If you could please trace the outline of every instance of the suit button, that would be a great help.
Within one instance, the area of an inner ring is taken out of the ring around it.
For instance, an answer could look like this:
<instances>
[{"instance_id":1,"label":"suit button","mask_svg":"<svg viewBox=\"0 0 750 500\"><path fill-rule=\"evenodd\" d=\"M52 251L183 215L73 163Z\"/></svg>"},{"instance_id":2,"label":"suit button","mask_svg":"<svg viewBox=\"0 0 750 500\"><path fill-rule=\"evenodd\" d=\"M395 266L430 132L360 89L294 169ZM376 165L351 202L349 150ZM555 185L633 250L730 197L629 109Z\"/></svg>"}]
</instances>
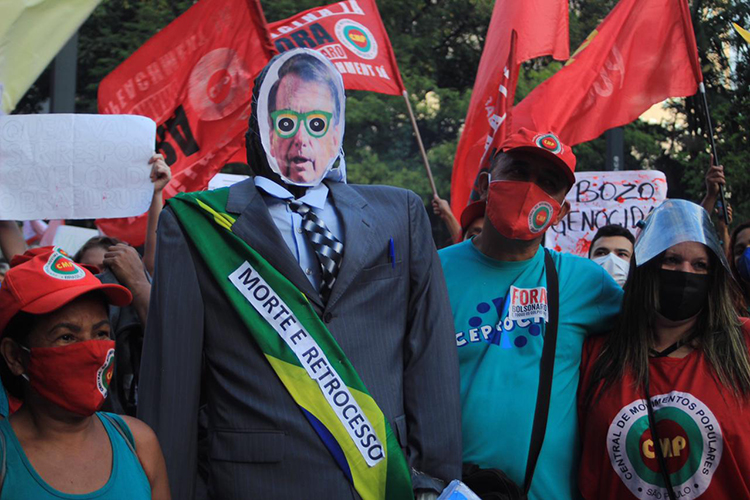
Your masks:
<instances>
[{"instance_id":1,"label":"suit button","mask_svg":"<svg viewBox=\"0 0 750 500\"><path fill-rule=\"evenodd\" d=\"M325 313L323 318L326 323L330 323L332 321L333 317L333 316L330 312L326 312L328 313Z\"/></svg>"}]
</instances>

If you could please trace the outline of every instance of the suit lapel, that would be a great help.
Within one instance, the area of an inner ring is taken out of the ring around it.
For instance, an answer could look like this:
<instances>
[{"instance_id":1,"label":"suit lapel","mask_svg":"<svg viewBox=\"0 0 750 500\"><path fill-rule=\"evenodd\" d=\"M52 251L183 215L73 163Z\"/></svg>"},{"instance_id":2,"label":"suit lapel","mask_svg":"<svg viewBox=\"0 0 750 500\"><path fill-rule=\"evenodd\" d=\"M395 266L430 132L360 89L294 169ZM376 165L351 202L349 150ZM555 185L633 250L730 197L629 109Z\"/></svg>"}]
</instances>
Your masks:
<instances>
[{"instance_id":1,"label":"suit lapel","mask_svg":"<svg viewBox=\"0 0 750 500\"><path fill-rule=\"evenodd\" d=\"M306 277L295 258L287 246L280 232L271 218L266 205L252 178L230 187L227 208L229 212L240 214L233 226L232 231L246 242L268 262L288 279L313 302L322 309L324 307L320 296Z\"/></svg>"},{"instance_id":2,"label":"suit lapel","mask_svg":"<svg viewBox=\"0 0 750 500\"><path fill-rule=\"evenodd\" d=\"M349 185L336 182L327 182L335 207L343 222L344 230L344 250L343 261L326 308L330 310L344 293L365 265L365 259L372 245L373 234L372 225L374 218L371 209L364 198Z\"/></svg>"}]
</instances>

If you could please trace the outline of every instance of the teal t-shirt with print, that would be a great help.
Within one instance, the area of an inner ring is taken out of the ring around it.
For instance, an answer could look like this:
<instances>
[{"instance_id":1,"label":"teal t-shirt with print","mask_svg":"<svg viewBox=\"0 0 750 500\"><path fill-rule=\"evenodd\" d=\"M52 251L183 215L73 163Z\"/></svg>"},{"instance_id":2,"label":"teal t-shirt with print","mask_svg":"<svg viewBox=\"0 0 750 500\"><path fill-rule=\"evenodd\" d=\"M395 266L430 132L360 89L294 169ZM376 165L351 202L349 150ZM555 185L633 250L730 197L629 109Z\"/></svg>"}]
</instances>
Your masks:
<instances>
[{"instance_id":1,"label":"teal t-shirt with print","mask_svg":"<svg viewBox=\"0 0 750 500\"><path fill-rule=\"evenodd\" d=\"M539 305L545 303L546 279L544 264L544 251L541 247L532 259L518 262L502 262L486 257L469 240L439 251L451 303L460 364L463 444L463 460L481 467L502 469L519 485L523 485L536 401L545 324ZM601 267L589 260L568 254L550 252L559 275L560 295L559 325L550 408L545 438L533 478L530 499L570 499L579 497L576 482L579 447L576 401L582 347L586 336L610 330L621 306L622 290ZM511 287L515 287L515 300L504 301ZM509 318L511 306L516 312L513 319Z\"/></svg>"}]
</instances>

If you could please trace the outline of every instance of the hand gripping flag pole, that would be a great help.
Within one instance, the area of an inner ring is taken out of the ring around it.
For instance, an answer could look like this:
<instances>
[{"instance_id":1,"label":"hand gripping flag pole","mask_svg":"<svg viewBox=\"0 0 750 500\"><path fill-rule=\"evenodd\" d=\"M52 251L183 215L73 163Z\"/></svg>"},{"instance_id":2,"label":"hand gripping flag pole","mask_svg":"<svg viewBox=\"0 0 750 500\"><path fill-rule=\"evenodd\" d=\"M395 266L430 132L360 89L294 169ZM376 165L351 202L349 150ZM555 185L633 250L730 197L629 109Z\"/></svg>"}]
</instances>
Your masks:
<instances>
[{"instance_id":1,"label":"hand gripping flag pole","mask_svg":"<svg viewBox=\"0 0 750 500\"><path fill-rule=\"evenodd\" d=\"M705 114L706 126L711 145L713 157L713 161L715 165L721 165L716 145L710 113L698 51L697 42L695 38L695 32L692 22L692 18L687 0L680 0L679 6L681 11L682 25L685 33L685 37L690 47L689 58L692 70L698 83L698 91L701 95L702 99L702 106ZM720 198L722 206L722 216L727 226L729 226L729 217L726 202L725 187L720 184Z\"/></svg>"}]
</instances>

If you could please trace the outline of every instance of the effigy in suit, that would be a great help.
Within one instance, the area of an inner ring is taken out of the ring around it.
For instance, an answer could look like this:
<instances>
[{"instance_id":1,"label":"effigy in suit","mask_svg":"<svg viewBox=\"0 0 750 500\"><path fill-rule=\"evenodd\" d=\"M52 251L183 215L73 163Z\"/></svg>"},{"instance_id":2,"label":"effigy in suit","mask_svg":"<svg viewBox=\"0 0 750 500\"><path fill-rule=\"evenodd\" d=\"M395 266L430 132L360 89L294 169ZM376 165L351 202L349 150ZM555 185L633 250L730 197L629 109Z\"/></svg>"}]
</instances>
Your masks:
<instances>
[{"instance_id":1,"label":"effigy in suit","mask_svg":"<svg viewBox=\"0 0 750 500\"><path fill-rule=\"evenodd\" d=\"M155 429L165 453L173 498L343 498L388 499L411 498L418 489L439 492L450 480L460 477L461 458L458 368L449 302L424 207L415 193L393 187L348 185L343 157L344 95L342 79L328 60L315 51L300 49L275 57L256 80L247 144L248 160L256 176L226 189L180 195L172 199L160 218L156 269L141 372L140 416ZM199 446L199 427L207 433L206 447Z\"/></svg>"}]
</instances>

